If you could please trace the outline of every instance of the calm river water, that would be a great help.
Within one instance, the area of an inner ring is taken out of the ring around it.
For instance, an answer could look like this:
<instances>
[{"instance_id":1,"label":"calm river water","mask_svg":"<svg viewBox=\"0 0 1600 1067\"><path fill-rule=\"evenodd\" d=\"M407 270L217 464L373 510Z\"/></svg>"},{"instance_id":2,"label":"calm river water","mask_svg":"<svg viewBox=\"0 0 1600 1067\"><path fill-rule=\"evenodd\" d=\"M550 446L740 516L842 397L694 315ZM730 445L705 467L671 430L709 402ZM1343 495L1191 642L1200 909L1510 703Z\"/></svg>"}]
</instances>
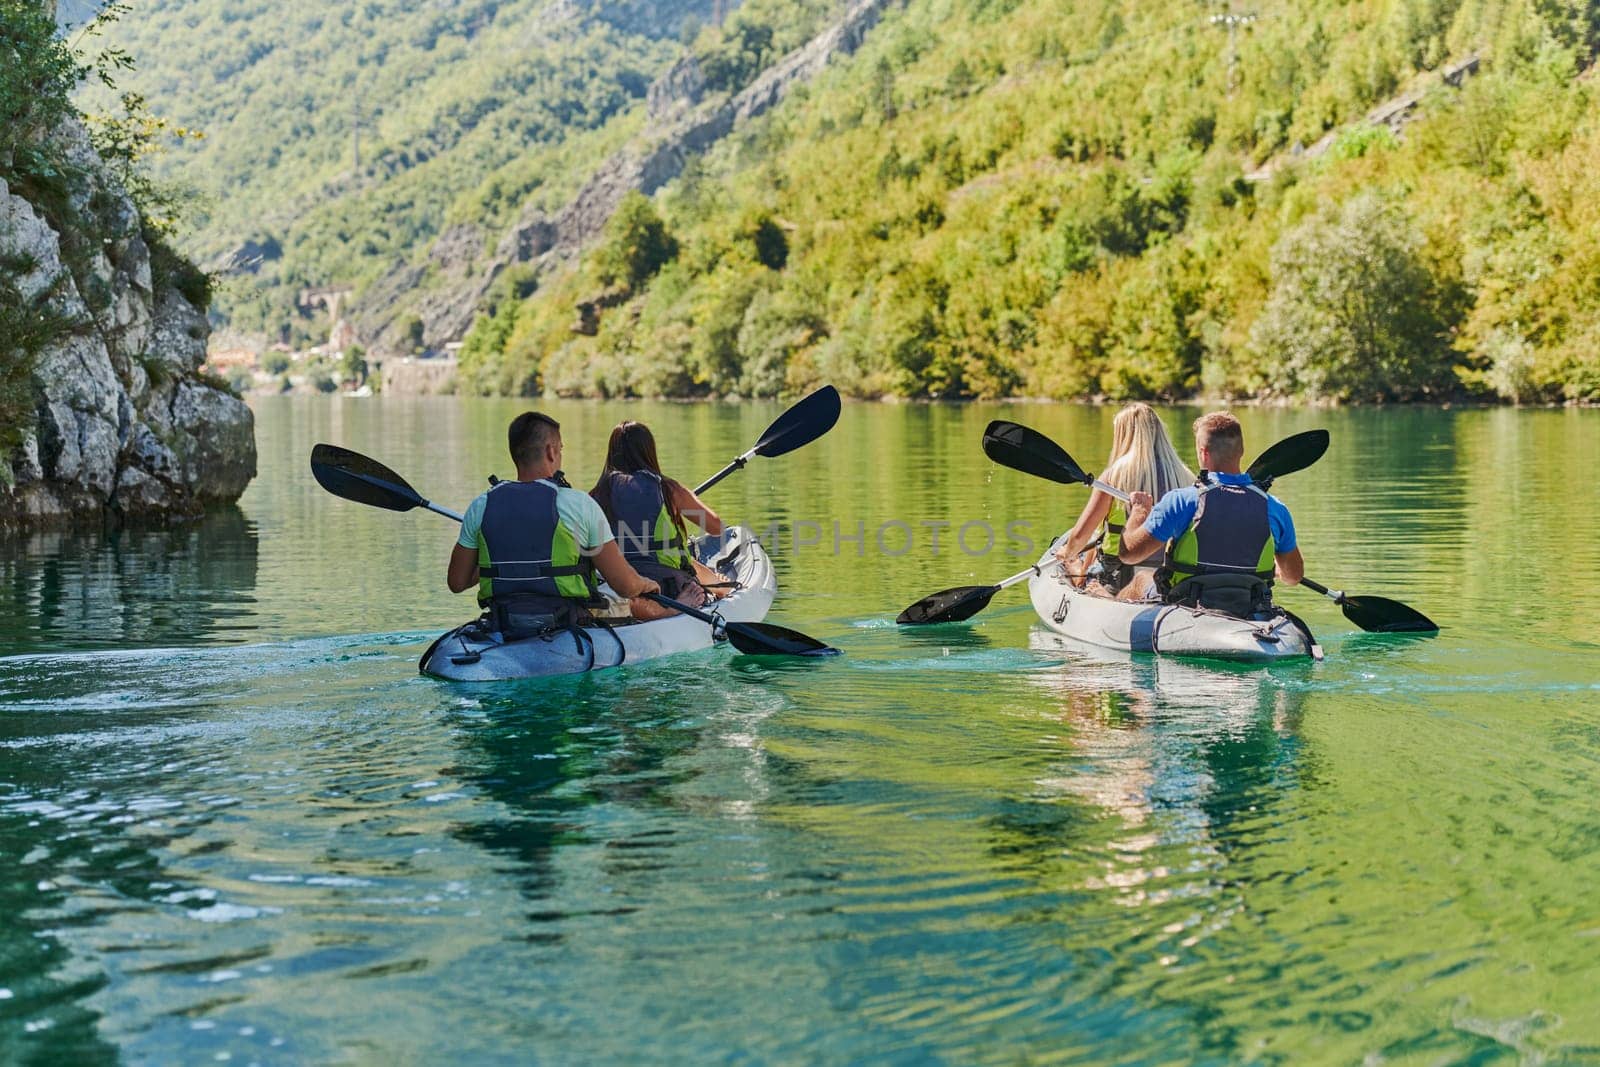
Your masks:
<instances>
[{"instance_id":1,"label":"calm river water","mask_svg":"<svg viewBox=\"0 0 1600 1067\"><path fill-rule=\"evenodd\" d=\"M970 625L901 633L892 617L924 592L1021 570L1019 555L965 555L954 536L1013 521L1040 542L1072 520L1084 495L990 465L977 448L982 426L999 413L1038 426L1095 470L1104 460L1112 409L848 405L834 433L798 454L754 463L708 495L727 518L781 529L780 594L773 618L839 645L846 657L790 667L716 651L572 679L466 687L419 678L414 661L433 634L471 613L443 588L452 524L432 514L375 512L328 496L309 477L310 445L330 440L381 458L439 501L462 508L491 472L509 475L502 434L519 401L303 398L257 402L261 473L237 508L182 532L43 536L0 544L0 1061L919 1063L1594 1062L1600 1059L1600 481L1600 411L1245 411L1251 454L1292 430L1328 426L1335 444L1316 469L1282 480L1313 578L1414 603L1445 627L1432 641L1359 635L1329 602L1287 590L1329 649L1325 663L1241 670L1053 647L1037 633L1023 589L1004 594ZM626 414L654 424L670 474L701 479L753 442L777 406L554 403L575 485L593 480L608 427ZM1170 411L1177 437L1195 411Z\"/></svg>"}]
</instances>

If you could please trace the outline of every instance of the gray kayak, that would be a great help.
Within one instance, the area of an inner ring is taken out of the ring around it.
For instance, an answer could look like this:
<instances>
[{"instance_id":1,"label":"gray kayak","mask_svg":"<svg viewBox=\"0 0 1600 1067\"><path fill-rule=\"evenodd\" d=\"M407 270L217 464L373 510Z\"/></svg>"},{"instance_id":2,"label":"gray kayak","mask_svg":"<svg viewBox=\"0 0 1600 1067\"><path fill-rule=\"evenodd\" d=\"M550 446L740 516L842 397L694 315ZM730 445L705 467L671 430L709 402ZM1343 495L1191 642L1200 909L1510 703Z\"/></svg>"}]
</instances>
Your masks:
<instances>
[{"instance_id":1,"label":"gray kayak","mask_svg":"<svg viewBox=\"0 0 1600 1067\"><path fill-rule=\"evenodd\" d=\"M1075 587L1054 555L1059 537L1039 560L1036 573L1028 582L1032 602L1043 625L1056 634L1102 648L1173 656L1248 661L1270 661L1312 656L1315 641L1298 618L1281 609L1248 619L1206 610L1162 603L1119 601Z\"/></svg>"},{"instance_id":2,"label":"gray kayak","mask_svg":"<svg viewBox=\"0 0 1600 1067\"><path fill-rule=\"evenodd\" d=\"M418 667L423 674L455 681L488 681L581 673L651 660L662 656L711 648L725 639L704 622L681 615L647 622L635 622L627 614L626 602L600 586L611 605L602 624L507 641L478 619L439 636L423 656ZM728 622L760 622L767 616L776 593L776 579L770 559L750 529L729 526L720 537L702 537L690 542L696 558L736 585L731 593L705 607Z\"/></svg>"}]
</instances>

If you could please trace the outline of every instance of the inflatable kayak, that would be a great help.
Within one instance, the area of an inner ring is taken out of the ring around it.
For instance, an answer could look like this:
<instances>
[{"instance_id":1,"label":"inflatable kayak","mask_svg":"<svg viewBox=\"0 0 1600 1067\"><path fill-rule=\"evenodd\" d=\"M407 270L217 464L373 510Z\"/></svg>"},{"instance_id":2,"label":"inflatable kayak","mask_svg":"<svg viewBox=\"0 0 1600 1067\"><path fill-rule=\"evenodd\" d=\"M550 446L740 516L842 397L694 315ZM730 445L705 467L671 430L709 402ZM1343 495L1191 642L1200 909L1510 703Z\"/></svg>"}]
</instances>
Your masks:
<instances>
[{"instance_id":1,"label":"inflatable kayak","mask_svg":"<svg viewBox=\"0 0 1600 1067\"><path fill-rule=\"evenodd\" d=\"M609 607L593 611L605 623L509 641L487 628L482 617L439 636L424 654L419 664L421 673L446 680L486 681L581 673L644 661L667 655L709 648L722 639L706 622L680 615L646 622L633 621L626 602L601 585ZM735 584L730 594L704 608L731 622L760 622L768 613L776 593L776 580L770 559L751 531L743 527L728 527L720 537L701 537L690 543L697 558Z\"/></svg>"},{"instance_id":2,"label":"inflatable kayak","mask_svg":"<svg viewBox=\"0 0 1600 1067\"><path fill-rule=\"evenodd\" d=\"M1099 647L1132 652L1153 652L1161 655L1251 661L1272 661L1313 655L1314 639L1303 623L1282 609L1253 618L1241 618L1202 609L1158 603L1121 601L1082 591L1072 584L1054 553L1059 538L1039 560L1036 573L1028 582L1033 606L1046 628L1065 637Z\"/></svg>"}]
</instances>

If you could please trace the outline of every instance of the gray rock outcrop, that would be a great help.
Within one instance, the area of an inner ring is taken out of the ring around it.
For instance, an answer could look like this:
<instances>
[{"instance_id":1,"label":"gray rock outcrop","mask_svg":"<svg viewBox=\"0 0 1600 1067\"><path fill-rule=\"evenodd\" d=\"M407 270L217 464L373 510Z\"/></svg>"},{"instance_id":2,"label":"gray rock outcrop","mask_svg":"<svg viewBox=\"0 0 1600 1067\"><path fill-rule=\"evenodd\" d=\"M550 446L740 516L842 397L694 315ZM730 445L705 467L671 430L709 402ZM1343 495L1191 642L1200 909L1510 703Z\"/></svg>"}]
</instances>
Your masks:
<instances>
[{"instance_id":1,"label":"gray rock outcrop","mask_svg":"<svg viewBox=\"0 0 1600 1067\"><path fill-rule=\"evenodd\" d=\"M64 524L104 519L192 517L211 505L236 500L256 471L253 415L241 399L201 374L209 328L204 313L152 270L152 252L133 201L103 169L81 126L70 124L52 133L71 167L69 213L83 224L58 231L36 207L0 180L0 278L20 298L74 324L36 354L31 372L36 418L13 455L0 455L0 527ZM10 338L0 338L0 357L19 358Z\"/></svg>"}]
</instances>

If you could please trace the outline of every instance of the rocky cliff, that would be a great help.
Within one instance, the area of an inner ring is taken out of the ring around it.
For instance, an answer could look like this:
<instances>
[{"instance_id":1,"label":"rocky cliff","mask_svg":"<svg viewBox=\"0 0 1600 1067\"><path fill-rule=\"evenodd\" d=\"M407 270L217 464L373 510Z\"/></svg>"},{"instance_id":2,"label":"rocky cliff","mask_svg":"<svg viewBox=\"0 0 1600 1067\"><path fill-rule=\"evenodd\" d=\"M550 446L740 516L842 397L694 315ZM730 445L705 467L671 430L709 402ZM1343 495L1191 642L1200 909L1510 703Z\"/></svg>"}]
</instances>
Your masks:
<instances>
[{"instance_id":1,"label":"rocky cliff","mask_svg":"<svg viewBox=\"0 0 1600 1067\"><path fill-rule=\"evenodd\" d=\"M0 336L0 359L30 360L34 418L10 428L20 445L0 459L0 527L196 516L209 505L236 500L257 470L252 413L240 399L201 373L209 328L203 310L181 292L180 263L149 240L133 200L105 170L82 127L73 120L50 132L52 157L63 160L48 203L26 197L0 177L0 296L59 325L38 351L26 352L20 338Z\"/></svg>"}]
</instances>

